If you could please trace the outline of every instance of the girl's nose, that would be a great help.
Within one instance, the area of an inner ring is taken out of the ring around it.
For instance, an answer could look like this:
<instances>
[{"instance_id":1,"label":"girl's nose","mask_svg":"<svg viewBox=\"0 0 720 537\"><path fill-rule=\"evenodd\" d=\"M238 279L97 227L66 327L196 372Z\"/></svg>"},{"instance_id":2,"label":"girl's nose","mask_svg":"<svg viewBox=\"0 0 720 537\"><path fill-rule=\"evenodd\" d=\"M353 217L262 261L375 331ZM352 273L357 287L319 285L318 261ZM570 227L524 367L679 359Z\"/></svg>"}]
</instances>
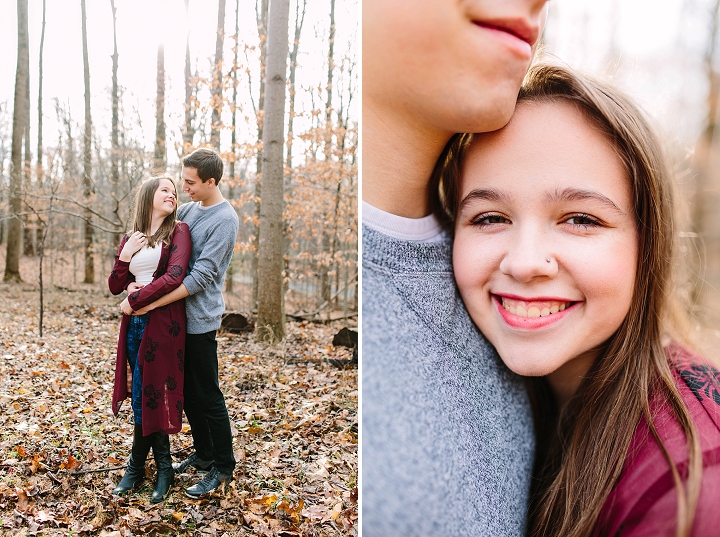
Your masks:
<instances>
[{"instance_id":1,"label":"girl's nose","mask_svg":"<svg viewBox=\"0 0 720 537\"><path fill-rule=\"evenodd\" d=\"M526 233L518 232L517 235L509 246L500 264L500 271L520 282L526 283L538 277L551 278L555 276L559 270L558 261L543 233Z\"/></svg>"}]
</instances>

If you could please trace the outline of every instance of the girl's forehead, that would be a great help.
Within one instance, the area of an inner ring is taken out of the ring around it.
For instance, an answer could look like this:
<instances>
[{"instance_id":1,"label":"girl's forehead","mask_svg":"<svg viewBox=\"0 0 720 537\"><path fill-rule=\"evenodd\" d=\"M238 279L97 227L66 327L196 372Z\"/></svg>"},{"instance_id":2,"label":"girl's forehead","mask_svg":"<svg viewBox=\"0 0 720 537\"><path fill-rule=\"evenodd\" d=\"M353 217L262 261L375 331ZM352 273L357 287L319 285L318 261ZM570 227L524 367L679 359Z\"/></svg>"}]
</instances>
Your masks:
<instances>
[{"instance_id":1,"label":"girl's forehead","mask_svg":"<svg viewBox=\"0 0 720 537\"><path fill-rule=\"evenodd\" d=\"M547 197L547 193L571 189L601 192L626 208L631 204L631 188L624 163L614 145L578 107L564 101L520 102L510 123L501 130L476 136L463 161L462 174L462 198L476 188L493 188L504 192L513 197L530 198Z\"/></svg>"}]
</instances>

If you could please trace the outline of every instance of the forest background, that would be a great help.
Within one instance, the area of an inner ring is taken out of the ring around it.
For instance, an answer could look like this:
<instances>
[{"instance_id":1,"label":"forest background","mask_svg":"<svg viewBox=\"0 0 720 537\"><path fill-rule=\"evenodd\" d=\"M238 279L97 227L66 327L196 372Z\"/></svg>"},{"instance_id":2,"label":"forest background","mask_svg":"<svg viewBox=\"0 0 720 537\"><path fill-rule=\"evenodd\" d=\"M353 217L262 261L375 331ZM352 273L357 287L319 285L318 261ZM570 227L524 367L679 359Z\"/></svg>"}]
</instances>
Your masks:
<instances>
[{"instance_id":1,"label":"forest background","mask_svg":"<svg viewBox=\"0 0 720 537\"><path fill-rule=\"evenodd\" d=\"M263 124L265 112L265 71L267 64L267 0L224 0L207 2L110 0L86 3L86 48L84 52L81 2L47 2L29 2L29 78L27 124L22 146L22 176L12 188L11 157L15 53L0 56L0 243L10 242L4 280L36 281L37 274L18 275L15 251L37 257L44 236L45 280L54 286L58 266L72 265L72 284L101 282L110 269L120 235L127 229L135 187L150 174L168 173L179 178L179 157L200 146L212 146L222 154L226 165L222 191L236 208L242 222L225 296L230 309L254 312L258 305L258 238L260 226ZM283 294L289 314L352 317L357 309L357 3L352 0L316 2L290 1L284 136ZM12 0L1 0L0 50L17 51L16 8ZM11 197L20 188L13 211ZM88 78L89 93L85 90L84 70ZM267 202L275 192L268 189Z\"/></svg>"}]
</instances>

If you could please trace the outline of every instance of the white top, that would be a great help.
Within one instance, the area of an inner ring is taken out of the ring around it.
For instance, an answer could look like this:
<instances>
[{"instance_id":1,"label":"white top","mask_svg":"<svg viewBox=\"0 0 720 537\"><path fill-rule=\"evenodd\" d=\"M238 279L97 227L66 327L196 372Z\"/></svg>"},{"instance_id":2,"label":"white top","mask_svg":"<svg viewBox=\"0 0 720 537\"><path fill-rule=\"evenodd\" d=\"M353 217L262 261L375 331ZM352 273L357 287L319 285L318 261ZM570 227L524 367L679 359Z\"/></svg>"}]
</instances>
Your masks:
<instances>
[{"instance_id":1,"label":"white top","mask_svg":"<svg viewBox=\"0 0 720 537\"><path fill-rule=\"evenodd\" d=\"M129 267L130 272L135 276L135 281L143 286L151 283L153 279L153 275L157 269L158 264L161 256L162 243L156 243L154 249L144 245L131 259Z\"/></svg>"},{"instance_id":2,"label":"white top","mask_svg":"<svg viewBox=\"0 0 720 537\"><path fill-rule=\"evenodd\" d=\"M363 224L374 230L396 239L420 242L439 242L447 238L447 234L435 216L432 214L425 217L416 219L403 217L383 211L363 201L362 206L362 220Z\"/></svg>"}]
</instances>

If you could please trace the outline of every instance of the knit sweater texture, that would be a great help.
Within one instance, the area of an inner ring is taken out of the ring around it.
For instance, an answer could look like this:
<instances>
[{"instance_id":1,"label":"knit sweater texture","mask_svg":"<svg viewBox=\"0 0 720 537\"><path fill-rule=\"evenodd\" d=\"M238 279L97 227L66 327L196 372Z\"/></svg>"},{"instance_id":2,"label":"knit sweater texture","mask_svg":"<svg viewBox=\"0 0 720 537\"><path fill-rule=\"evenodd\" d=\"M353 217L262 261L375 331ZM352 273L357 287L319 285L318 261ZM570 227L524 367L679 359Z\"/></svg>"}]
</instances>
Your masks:
<instances>
[{"instance_id":1,"label":"knit sweater texture","mask_svg":"<svg viewBox=\"0 0 720 537\"><path fill-rule=\"evenodd\" d=\"M364 537L485 536L524 536L534 439L531 411L522 380L507 369L494 350L472 322L460 298L452 274L451 241L428 243L400 241L364 226L362 230L362 342L361 353L362 443L361 484L362 532Z\"/></svg>"},{"instance_id":2,"label":"knit sweater texture","mask_svg":"<svg viewBox=\"0 0 720 537\"><path fill-rule=\"evenodd\" d=\"M178 210L178 218L189 225L192 241L192 249L187 276L182 281L190 295L186 298L187 334L199 334L216 330L220 327L221 319L225 306L222 294L225 273L232 257L239 224L237 215L232 207L225 199L222 202L207 208L201 207L200 202L192 202L182 205Z\"/></svg>"}]
</instances>

